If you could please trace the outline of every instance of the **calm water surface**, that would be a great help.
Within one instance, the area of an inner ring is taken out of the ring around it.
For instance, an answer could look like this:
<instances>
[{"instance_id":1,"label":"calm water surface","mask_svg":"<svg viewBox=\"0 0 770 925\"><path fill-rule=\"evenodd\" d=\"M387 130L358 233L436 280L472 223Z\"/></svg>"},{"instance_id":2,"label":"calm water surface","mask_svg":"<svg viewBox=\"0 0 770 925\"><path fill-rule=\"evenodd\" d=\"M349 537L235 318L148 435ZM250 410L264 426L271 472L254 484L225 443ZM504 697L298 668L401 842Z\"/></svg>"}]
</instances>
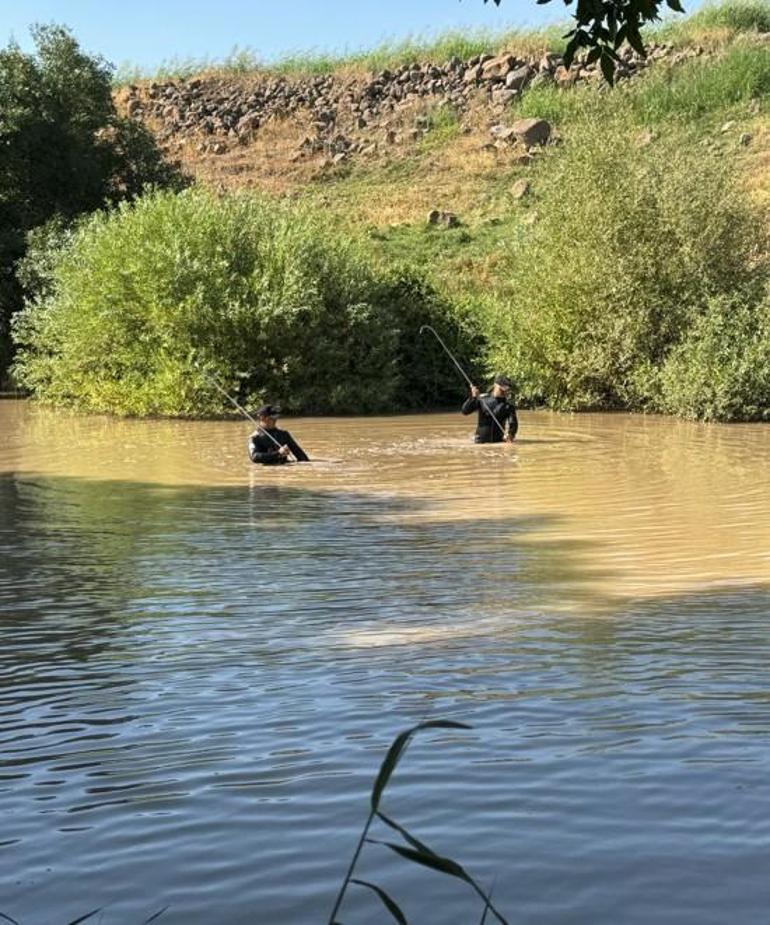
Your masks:
<instances>
[{"instance_id":1,"label":"calm water surface","mask_svg":"<svg viewBox=\"0 0 770 925\"><path fill-rule=\"evenodd\" d=\"M770 426L718 427L623 415L522 414L522 439L513 447L474 447L460 415L290 421L292 432L319 462L277 470L253 468L244 452L249 426L236 422L131 422L69 416L8 400L0 403L0 911L24 925L61 925L99 906L102 925L142 922L164 906L167 925L325 922L365 815L372 778L392 737L404 727L432 717L472 723L472 731L428 735L413 745L387 793L386 809L436 849L452 855L488 885L511 922L532 925L755 925L769 921L770 897ZM359 871L392 891L414 924L478 923L481 909L461 883L415 868L376 846L368 846ZM375 898L352 891L340 917L347 925L391 921Z\"/></svg>"}]
</instances>

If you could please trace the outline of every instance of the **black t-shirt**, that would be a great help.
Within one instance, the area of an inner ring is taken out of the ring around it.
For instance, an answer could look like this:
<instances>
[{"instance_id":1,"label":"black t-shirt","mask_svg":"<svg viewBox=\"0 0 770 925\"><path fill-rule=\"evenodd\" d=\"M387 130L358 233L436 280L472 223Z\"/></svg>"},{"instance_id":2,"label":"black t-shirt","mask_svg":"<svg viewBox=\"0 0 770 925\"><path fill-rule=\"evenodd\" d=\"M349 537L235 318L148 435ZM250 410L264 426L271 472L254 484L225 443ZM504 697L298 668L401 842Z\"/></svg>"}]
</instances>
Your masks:
<instances>
[{"instance_id":1,"label":"black t-shirt","mask_svg":"<svg viewBox=\"0 0 770 925\"><path fill-rule=\"evenodd\" d=\"M248 450L252 462L268 465L280 465L287 462L287 458L278 452L280 446L287 446L298 462L309 461L308 457L287 431L276 428L271 429L261 429L254 432L249 439Z\"/></svg>"},{"instance_id":2,"label":"black t-shirt","mask_svg":"<svg viewBox=\"0 0 770 925\"><path fill-rule=\"evenodd\" d=\"M478 410L478 420L475 438L477 443L488 443L501 442L505 435L503 431L507 429L507 434L511 439L515 437L518 429L518 422L515 406L506 398L489 395L483 395L476 398L472 397L468 398L463 405L461 411L466 416Z\"/></svg>"}]
</instances>

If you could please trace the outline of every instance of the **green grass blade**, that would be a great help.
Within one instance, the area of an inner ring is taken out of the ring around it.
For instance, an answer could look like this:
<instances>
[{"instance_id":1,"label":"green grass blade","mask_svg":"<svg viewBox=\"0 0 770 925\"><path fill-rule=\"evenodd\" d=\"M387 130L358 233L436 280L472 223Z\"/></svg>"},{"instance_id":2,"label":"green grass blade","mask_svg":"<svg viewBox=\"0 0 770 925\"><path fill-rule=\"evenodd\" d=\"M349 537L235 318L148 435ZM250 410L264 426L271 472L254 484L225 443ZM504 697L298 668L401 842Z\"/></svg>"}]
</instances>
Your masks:
<instances>
[{"instance_id":1,"label":"green grass blade","mask_svg":"<svg viewBox=\"0 0 770 925\"><path fill-rule=\"evenodd\" d=\"M378 811L377 816L388 826L399 833L413 848L426 854L436 855L428 846L410 833L402 826L382 813Z\"/></svg>"},{"instance_id":2,"label":"green grass blade","mask_svg":"<svg viewBox=\"0 0 770 925\"><path fill-rule=\"evenodd\" d=\"M400 908L394 900L381 888L370 882L357 879L353 879L351 882L365 887L376 893L391 914L395 921L402 925L408 925L408 921Z\"/></svg>"},{"instance_id":3,"label":"green grass blade","mask_svg":"<svg viewBox=\"0 0 770 925\"><path fill-rule=\"evenodd\" d=\"M471 727L466 724L445 720L435 720L419 724L399 734L390 747L382 763L372 789L371 800L372 811L377 812L382 795L395 769L412 737L418 732L425 729L442 728L467 729Z\"/></svg>"},{"instance_id":4,"label":"green grass blade","mask_svg":"<svg viewBox=\"0 0 770 925\"><path fill-rule=\"evenodd\" d=\"M462 880L470 885L474 890L489 906L492 913L502 925L510 925L507 921L492 904L491 899L461 865L449 858L443 857L434 853L427 853L392 843L368 838L369 843L384 845L406 859L438 872L444 873Z\"/></svg>"},{"instance_id":5,"label":"green grass blade","mask_svg":"<svg viewBox=\"0 0 770 925\"><path fill-rule=\"evenodd\" d=\"M458 863L450 859L431 852L426 852L389 842L369 839L371 843L384 845L406 859L434 870L460 879L468 883L472 883L472 879Z\"/></svg>"}]
</instances>

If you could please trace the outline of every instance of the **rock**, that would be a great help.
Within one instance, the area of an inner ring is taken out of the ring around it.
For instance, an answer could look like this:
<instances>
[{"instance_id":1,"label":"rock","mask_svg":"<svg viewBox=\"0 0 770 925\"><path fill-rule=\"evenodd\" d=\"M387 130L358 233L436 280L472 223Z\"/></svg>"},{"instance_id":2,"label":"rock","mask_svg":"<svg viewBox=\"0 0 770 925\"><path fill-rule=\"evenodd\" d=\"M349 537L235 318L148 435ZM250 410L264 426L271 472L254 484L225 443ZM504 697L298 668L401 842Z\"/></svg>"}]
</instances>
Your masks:
<instances>
[{"instance_id":1,"label":"rock","mask_svg":"<svg viewBox=\"0 0 770 925\"><path fill-rule=\"evenodd\" d=\"M569 88L574 85L577 79L577 71L570 69L569 71L564 65L560 65L555 69L554 78L558 86L563 89Z\"/></svg>"},{"instance_id":2,"label":"rock","mask_svg":"<svg viewBox=\"0 0 770 925\"><path fill-rule=\"evenodd\" d=\"M490 134L496 139L508 142L513 143L517 140L515 129L501 124L495 124L490 129Z\"/></svg>"},{"instance_id":3,"label":"rock","mask_svg":"<svg viewBox=\"0 0 770 925\"><path fill-rule=\"evenodd\" d=\"M226 145L222 142L214 142L210 147L211 153L215 155L222 155L226 153L228 149Z\"/></svg>"},{"instance_id":4,"label":"rock","mask_svg":"<svg viewBox=\"0 0 770 925\"><path fill-rule=\"evenodd\" d=\"M252 111L240 118L236 124L236 132L238 135L251 134L259 128L261 121L259 114Z\"/></svg>"},{"instance_id":5,"label":"rock","mask_svg":"<svg viewBox=\"0 0 770 925\"><path fill-rule=\"evenodd\" d=\"M753 134L745 132L740 135L739 144L744 147L749 145L753 139Z\"/></svg>"},{"instance_id":6,"label":"rock","mask_svg":"<svg viewBox=\"0 0 770 925\"><path fill-rule=\"evenodd\" d=\"M528 64L524 66L517 68L508 72L505 79L505 84L508 89L513 90L522 90L529 81L532 71Z\"/></svg>"},{"instance_id":7,"label":"rock","mask_svg":"<svg viewBox=\"0 0 770 925\"><path fill-rule=\"evenodd\" d=\"M142 102L137 99L131 99L128 103L127 109L127 113L130 118L141 116L143 112Z\"/></svg>"},{"instance_id":8,"label":"rock","mask_svg":"<svg viewBox=\"0 0 770 925\"><path fill-rule=\"evenodd\" d=\"M428 213L427 219L427 223L431 225L442 225L448 228L457 227L460 223L457 215L451 212L434 209Z\"/></svg>"},{"instance_id":9,"label":"rock","mask_svg":"<svg viewBox=\"0 0 770 925\"><path fill-rule=\"evenodd\" d=\"M525 179L521 179L512 185L510 192L513 199L518 200L523 198L529 194L531 190L531 185L529 181Z\"/></svg>"},{"instance_id":10,"label":"rock","mask_svg":"<svg viewBox=\"0 0 770 925\"><path fill-rule=\"evenodd\" d=\"M504 54L491 58L481 65L481 79L486 80L504 80L507 74L516 65L516 60L511 54Z\"/></svg>"},{"instance_id":11,"label":"rock","mask_svg":"<svg viewBox=\"0 0 770 925\"><path fill-rule=\"evenodd\" d=\"M515 136L528 148L533 146L546 144L551 134L551 127L550 123L542 119L530 118L515 122L512 127Z\"/></svg>"},{"instance_id":12,"label":"rock","mask_svg":"<svg viewBox=\"0 0 770 925\"><path fill-rule=\"evenodd\" d=\"M494 106L506 106L519 96L519 91L502 87L493 90L491 94L491 101Z\"/></svg>"},{"instance_id":13,"label":"rock","mask_svg":"<svg viewBox=\"0 0 770 925\"><path fill-rule=\"evenodd\" d=\"M475 84L480 78L482 73L482 69L480 65L475 65L466 69L463 76L464 83L469 84Z\"/></svg>"}]
</instances>

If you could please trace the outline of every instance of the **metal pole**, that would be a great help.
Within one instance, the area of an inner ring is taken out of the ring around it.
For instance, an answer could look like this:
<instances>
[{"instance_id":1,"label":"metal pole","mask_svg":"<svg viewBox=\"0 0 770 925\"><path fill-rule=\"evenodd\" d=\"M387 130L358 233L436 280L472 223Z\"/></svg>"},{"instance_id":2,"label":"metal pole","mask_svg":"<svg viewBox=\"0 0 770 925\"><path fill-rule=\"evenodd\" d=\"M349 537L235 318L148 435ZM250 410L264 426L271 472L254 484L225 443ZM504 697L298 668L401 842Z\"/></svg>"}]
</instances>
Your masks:
<instances>
[{"instance_id":1,"label":"metal pole","mask_svg":"<svg viewBox=\"0 0 770 925\"><path fill-rule=\"evenodd\" d=\"M432 326L428 325L423 325L420 329L420 335L426 330L429 330L435 337L466 381L471 389L476 388L445 343ZM485 401L479 401L492 418L498 427L502 436L504 436L504 429L494 413Z\"/></svg>"}]
</instances>

